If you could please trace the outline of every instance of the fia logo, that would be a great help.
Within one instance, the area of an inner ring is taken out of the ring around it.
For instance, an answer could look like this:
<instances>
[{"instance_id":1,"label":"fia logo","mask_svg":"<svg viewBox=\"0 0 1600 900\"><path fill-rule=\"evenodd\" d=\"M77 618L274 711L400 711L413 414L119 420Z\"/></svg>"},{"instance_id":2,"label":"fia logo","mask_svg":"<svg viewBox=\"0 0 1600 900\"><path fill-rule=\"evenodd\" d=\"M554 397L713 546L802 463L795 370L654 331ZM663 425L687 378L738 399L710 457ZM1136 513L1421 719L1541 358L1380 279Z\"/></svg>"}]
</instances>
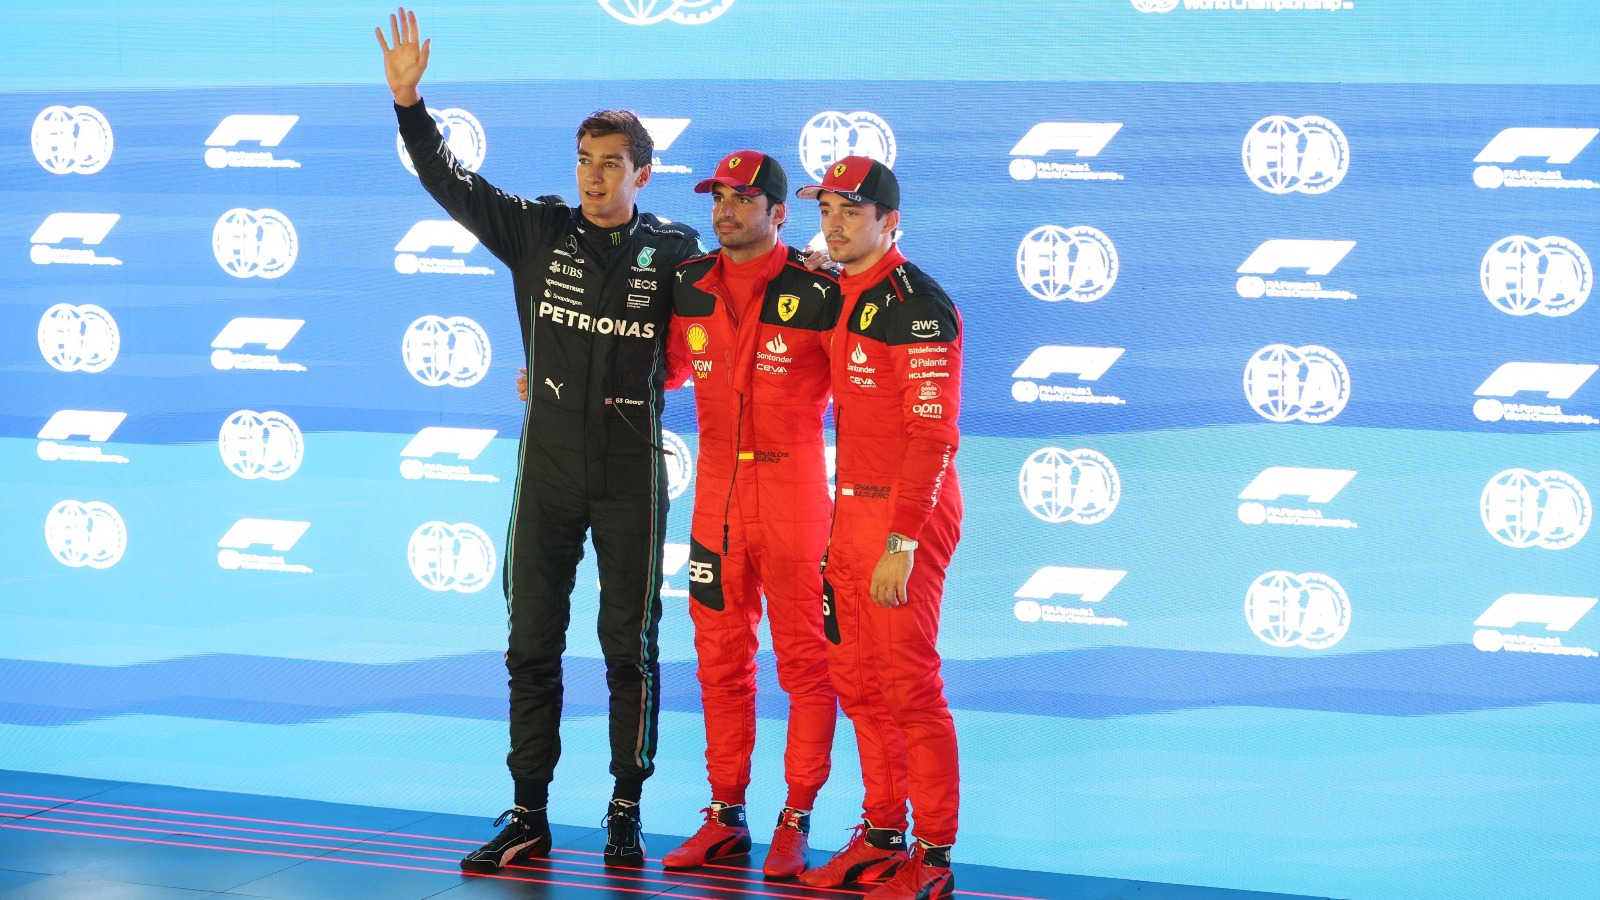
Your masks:
<instances>
[{"instance_id":1,"label":"fia logo","mask_svg":"<svg viewBox=\"0 0 1600 900\"><path fill-rule=\"evenodd\" d=\"M304 320L288 319L239 317L229 321L211 344L213 350L210 359L214 368L221 371L237 370L305 372L307 367L298 363L285 363L274 353L240 353L246 346L260 345L264 350L275 351L284 349L304 324Z\"/></svg>"},{"instance_id":2,"label":"fia logo","mask_svg":"<svg viewBox=\"0 0 1600 900\"><path fill-rule=\"evenodd\" d=\"M871 112L859 111L848 113L825 111L813 116L802 129L798 148L802 164L814 180L821 182L827 169L840 159L850 156L867 156L892 168L897 156L896 140L892 130L885 120Z\"/></svg>"},{"instance_id":3,"label":"fia logo","mask_svg":"<svg viewBox=\"0 0 1600 900\"><path fill-rule=\"evenodd\" d=\"M651 25L665 21L683 25L701 25L716 19L730 8L736 0L599 0L601 7L614 18L627 24L639 26Z\"/></svg>"},{"instance_id":4,"label":"fia logo","mask_svg":"<svg viewBox=\"0 0 1600 900\"><path fill-rule=\"evenodd\" d=\"M1554 550L1566 549L1575 545L1584 537L1592 521L1593 507L1584 485L1569 473L1552 470L1535 472L1519 467L1500 472L1488 481L1480 497L1480 514L1484 526L1495 539L1508 547L1519 548L1537 547Z\"/></svg>"},{"instance_id":5,"label":"fia logo","mask_svg":"<svg viewBox=\"0 0 1600 900\"><path fill-rule=\"evenodd\" d=\"M397 254L394 263L396 271L405 275L420 273L470 275L493 275L493 270L485 266L468 266L464 257L480 244L478 238L457 222L448 220L425 220L415 223L395 246ZM437 247L447 247L458 256L442 257L427 255Z\"/></svg>"},{"instance_id":6,"label":"fia logo","mask_svg":"<svg viewBox=\"0 0 1600 900\"><path fill-rule=\"evenodd\" d=\"M1474 647L1485 652L1525 652L1559 656L1595 657L1600 654L1591 648L1564 645L1561 638L1551 633L1566 633L1589 613L1600 598L1522 594L1506 594L1497 599L1474 623L1479 629L1473 636ZM1506 631L1528 624L1544 625L1543 634L1535 636Z\"/></svg>"},{"instance_id":7,"label":"fia logo","mask_svg":"<svg viewBox=\"0 0 1600 900\"><path fill-rule=\"evenodd\" d=\"M61 303L48 308L39 322L37 337L42 357L56 370L66 372L80 371L94 373L103 372L115 362L120 348L120 333L114 318L104 308L91 304L76 305Z\"/></svg>"},{"instance_id":8,"label":"fia logo","mask_svg":"<svg viewBox=\"0 0 1600 900\"><path fill-rule=\"evenodd\" d=\"M1285 344L1272 344L1255 353L1247 365L1243 381L1246 398L1262 417L1274 422L1301 422L1317 424L1332 420L1343 410L1351 394L1350 372L1336 353L1324 347L1309 345L1296 348Z\"/></svg>"},{"instance_id":9,"label":"fia logo","mask_svg":"<svg viewBox=\"0 0 1600 900\"><path fill-rule=\"evenodd\" d=\"M240 570L270 571L303 574L311 574L313 570L304 564L291 563L282 555L294 547L310 526L310 522L302 521L248 518L241 518L235 522L218 542L217 562L220 568L231 571ZM276 554L249 552L260 544L271 548Z\"/></svg>"},{"instance_id":10,"label":"fia logo","mask_svg":"<svg viewBox=\"0 0 1600 900\"><path fill-rule=\"evenodd\" d=\"M402 344L402 358L408 370L418 382L430 386L469 387L479 382L488 371L493 356L487 333L473 320L460 316L445 318L434 315L426 315L416 320L406 330Z\"/></svg>"},{"instance_id":11,"label":"fia logo","mask_svg":"<svg viewBox=\"0 0 1600 900\"><path fill-rule=\"evenodd\" d=\"M124 412L62 409L56 412L38 433L37 455L44 461L72 461L118 463L128 463L128 458L121 455L104 453L101 447L92 445L107 442L128 414ZM91 445L58 442L84 437Z\"/></svg>"},{"instance_id":12,"label":"fia logo","mask_svg":"<svg viewBox=\"0 0 1600 900\"><path fill-rule=\"evenodd\" d=\"M1070 451L1048 446L1036 452L1023 464L1019 476L1019 491L1023 502L1035 517L1049 523L1071 522L1087 526L1102 522L1114 512L1120 499L1120 476L1109 459L1096 451L1081 448Z\"/></svg>"},{"instance_id":13,"label":"fia logo","mask_svg":"<svg viewBox=\"0 0 1600 900\"><path fill-rule=\"evenodd\" d=\"M105 116L92 107L53 105L41 111L32 124L31 141L34 157L46 171L55 174L94 174L104 169L112 154L114 143L112 129Z\"/></svg>"},{"instance_id":14,"label":"fia logo","mask_svg":"<svg viewBox=\"0 0 1600 900\"><path fill-rule=\"evenodd\" d=\"M117 564L125 554L129 535L124 522L117 510L108 504L98 501L82 502L68 499L57 503L47 514L44 527L46 544L52 555L63 565L73 568L107 569Z\"/></svg>"},{"instance_id":15,"label":"fia logo","mask_svg":"<svg viewBox=\"0 0 1600 900\"><path fill-rule=\"evenodd\" d=\"M499 483L498 477L487 473L474 473L469 466L457 464L443 464L430 461L440 453L453 455L462 462L473 461L487 448L498 431L491 429L476 429L429 426L418 432L401 451L403 459L399 467L400 475L409 480L425 479L470 482Z\"/></svg>"},{"instance_id":16,"label":"fia logo","mask_svg":"<svg viewBox=\"0 0 1600 900\"><path fill-rule=\"evenodd\" d=\"M1050 602L1059 596L1076 596L1078 604L1099 604L1127 574L1125 570L1061 567L1041 567L1014 595L1017 599L1012 612L1018 621L1029 624L1039 622L1127 627L1128 622L1120 618L1100 616L1094 608L1086 606L1065 606Z\"/></svg>"},{"instance_id":17,"label":"fia logo","mask_svg":"<svg viewBox=\"0 0 1600 900\"><path fill-rule=\"evenodd\" d=\"M285 215L273 209L250 210L243 208L235 208L223 213L214 226L212 240L215 259L225 272L237 278L277 279L292 269L298 253L298 237L293 225Z\"/></svg>"},{"instance_id":18,"label":"fia logo","mask_svg":"<svg viewBox=\"0 0 1600 900\"><path fill-rule=\"evenodd\" d=\"M451 161L469 172L477 172L485 160L487 149L486 133L474 115L464 109L452 108L437 110L430 107L426 110L434 120L444 140L445 148ZM403 137L397 133L396 142L399 157L408 172L414 176L418 175L415 166L405 146Z\"/></svg>"},{"instance_id":19,"label":"fia logo","mask_svg":"<svg viewBox=\"0 0 1600 900\"><path fill-rule=\"evenodd\" d=\"M1017 275L1024 287L1036 298L1051 302L1067 299L1079 302L1092 302L1105 296L1114 286L1120 268L1116 247L1103 232L1088 226L1061 227L1054 225L1045 225L1034 229L1021 241L1016 256Z\"/></svg>"},{"instance_id":20,"label":"fia logo","mask_svg":"<svg viewBox=\"0 0 1600 900\"><path fill-rule=\"evenodd\" d=\"M1480 268L1480 280L1485 295L1496 308L1515 316L1535 314L1550 317L1566 316L1578 310L1588 298L1593 286L1593 270L1589 259L1581 247L1574 242L1560 237L1532 238L1514 234L1497 242L1485 253Z\"/></svg>"},{"instance_id":21,"label":"fia logo","mask_svg":"<svg viewBox=\"0 0 1600 900\"><path fill-rule=\"evenodd\" d=\"M254 143L261 148L277 147L300 118L296 115L255 115L235 114L226 116L205 140L207 148L202 159L208 167L218 169L231 167L248 168L300 168L300 163L294 160L276 158L270 150L264 149L252 151L232 149L242 142Z\"/></svg>"},{"instance_id":22,"label":"fia logo","mask_svg":"<svg viewBox=\"0 0 1600 900\"><path fill-rule=\"evenodd\" d=\"M285 414L276 411L258 412L246 409L235 412L225 420L219 432L218 447L222 460L233 474L247 480L265 479L273 481L285 480L295 474L304 459L304 437L297 424Z\"/></svg>"},{"instance_id":23,"label":"fia logo","mask_svg":"<svg viewBox=\"0 0 1600 900\"><path fill-rule=\"evenodd\" d=\"M1039 401L1115 405L1124 405L1126 401L1120 397L1096 394L1091 387L1045 384L1057 374L1075 375L1082 382L1098 381L1125 352L1123 348L1044 346L1036 349L1013 373L1012 396L1016 402L1029 403Z\"/></svg>"},{"instance_id":24,"label":"fia logo","mask_svg":"<svg viewBox=\"0 0 1600 900\"><path fill-rule=\"evenodd\" d=\"M1319 116L1291 117L1273 114L1257 122L1246 135L1242 150L1244 169L1253 182L1264 191L1281 195L1293 193L1322 194L1336 187L1347 173L1350 162L1350 146L1344 134L1334 122Z\"/></svg>"},{"instance_id":25,"label":"fia logo","mask_svg":"<svg viewBox=\"0 0 1600 900\"><path fill-rule=\"evenodd\" d=\"M691 484L695 472L692 455L687 443L672 431L662 430L662 444L671 454L664 457L668 478L668 498L674 500L682 496Z\"/></svg>"},{"instance_id":26,"label":"fia logo","mask_svg":"<svg viewBox=\"0 0 1600 900\"><path fill-rule=\"evenodd\" d=\"M1245 599L1245 613L1248 625L1262 642L1277 648L1299 647L1311 650L1324 650L1337 644L1348 632L1351 621L1351 601L1342 586L1332 577L1318 573L1295 574L1280 570L1266 573L1252 583Z\"/></svg>"},{"instance_id":27,"label":"fia logo","mask_svg":"<svg viewBox=\"0 0 1600 900\"><path fill-rule=\"evenodd\" d=\"M407 558L411 573L421 585L435 592L455 591L462 593L474 593L481 590L491 582L496 567L497 553L494 543L480 527L469 523L446 523L442 521L429 521L418 527L408 541Z\"/></svg>"},{"instance_id":28,"label":"fia logo","mask_svg":"<svg viewBox=\"0 0 1600 900\"><path fill-rule=\"evenodd\" d=\"M113 227L120 219L120 214L106 213L71 213L59 212L48 215L31 236L30 259L35 265L122 265L120 258L99 255L93 248L102 243ZM67 240L79 241L82 247L56 246Z\"/></svg>"},{"instance_id":29,"label":"fia logo","mask_svg":"<svg viewBox=\"0 0 1600 900\"><path fill-rule=\"evenodd\" d=\"M1051 154L1071 151L1074 158L1080 160L1096 157L1123 127L1123 123L1057 122L1043 122L1035 125L1010 151L1009 175L1016 180L1119 181L1125 179L1121 173L1094 170L1088 162L1066 162L1044 159Z\"/></svg>"}]
</instances>

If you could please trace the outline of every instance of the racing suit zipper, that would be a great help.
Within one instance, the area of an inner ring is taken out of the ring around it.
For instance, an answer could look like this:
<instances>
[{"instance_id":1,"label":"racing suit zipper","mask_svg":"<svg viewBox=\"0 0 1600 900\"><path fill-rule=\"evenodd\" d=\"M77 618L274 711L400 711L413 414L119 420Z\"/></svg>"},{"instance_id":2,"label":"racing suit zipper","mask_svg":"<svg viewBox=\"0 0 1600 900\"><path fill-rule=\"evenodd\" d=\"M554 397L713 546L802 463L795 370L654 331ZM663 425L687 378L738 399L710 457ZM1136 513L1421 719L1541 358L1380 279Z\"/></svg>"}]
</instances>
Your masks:
<instances>
[{"instance_id":1,"label":"racing suit zipper","mask_svg":"<svg viewBox=\"0 0 1600 900\"><path fill-rule=\"evenodd\" d=\"M744 396L740 392L736 418L735 443L735 454L734 465L728 494L725 503L723 531L723 545L722 554L725 558L729 554L730 540L730 532L729 521L732 498L737 487L737 474L741 457L742 443L742 413Z\"/></svg>"}]
</instances>

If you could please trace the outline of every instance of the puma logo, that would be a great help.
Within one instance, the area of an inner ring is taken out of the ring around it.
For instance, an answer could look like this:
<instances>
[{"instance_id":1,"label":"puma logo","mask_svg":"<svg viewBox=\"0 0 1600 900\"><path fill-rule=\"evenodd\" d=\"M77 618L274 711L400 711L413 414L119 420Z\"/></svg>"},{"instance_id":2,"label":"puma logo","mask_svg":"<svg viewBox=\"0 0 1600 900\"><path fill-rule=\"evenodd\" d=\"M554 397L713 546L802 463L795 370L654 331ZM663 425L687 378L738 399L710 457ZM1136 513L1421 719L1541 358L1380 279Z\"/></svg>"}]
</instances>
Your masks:
<instances>
[{"instance_id":1,"label":"puma logo","mask_svg":"<svg viewBox=\"0 0 1600 900\"><path fill-rule=\"evenodd\" d=\"M551 388L558 400L560 399L560 391L564 384L557 384L553 382L553 380L547 377L545 380L545 384Z\"/></svg>"},{"instance_id":2,"label":"puma logo","mask_svg":"<svg viewBox=\"0 0 1600 900\"><path fill-rule=\"evenodd\" d=\"M826 297L827 291L827 286L821 283L813 282L813 286L821 293Z\"/></svg>"}]
</instances>

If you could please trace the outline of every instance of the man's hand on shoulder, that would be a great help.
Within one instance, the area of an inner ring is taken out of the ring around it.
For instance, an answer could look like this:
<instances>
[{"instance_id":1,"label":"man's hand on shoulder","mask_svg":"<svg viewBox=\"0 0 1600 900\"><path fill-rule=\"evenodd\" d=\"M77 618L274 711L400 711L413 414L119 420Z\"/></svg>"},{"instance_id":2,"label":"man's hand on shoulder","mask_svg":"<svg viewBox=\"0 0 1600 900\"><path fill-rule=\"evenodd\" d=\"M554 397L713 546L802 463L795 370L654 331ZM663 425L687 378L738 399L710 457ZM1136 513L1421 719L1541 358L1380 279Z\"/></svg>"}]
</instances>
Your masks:
<instances>
[{"instance_id":1,"label":"man's hand on shoulder","mask_svg":"<svg viewBox=\"0 0 1600 900\"><path fill-rule=\"evenodd\" d=\"M403 106L413 106L421 100L417 87L427 66L431 47L431 41L420 41L416 14L401 7L396 14L389 16L394 45L391 49L380 25L375 31L384 55L385 75L396 104Z\"/></svg>"}]
</instances>

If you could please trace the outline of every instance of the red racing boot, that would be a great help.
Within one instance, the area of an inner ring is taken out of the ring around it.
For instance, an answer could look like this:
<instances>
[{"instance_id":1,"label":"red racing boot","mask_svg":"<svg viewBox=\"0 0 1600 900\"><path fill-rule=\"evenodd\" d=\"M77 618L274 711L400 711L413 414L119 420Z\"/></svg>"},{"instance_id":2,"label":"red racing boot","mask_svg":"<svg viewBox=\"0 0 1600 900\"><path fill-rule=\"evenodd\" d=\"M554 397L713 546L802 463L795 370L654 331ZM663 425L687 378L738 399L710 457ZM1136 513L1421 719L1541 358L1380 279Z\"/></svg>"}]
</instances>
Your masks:
<instances>
[{"instance_id":1,"label":"red racing boot","mask_svg":"<svg viewBox=\"0 0 1600 900\"><path fill-rule=\"evenodd\" d=\"M703 809L705 820L700 829L680 846L663 857L662 864L667 869L687 869L701 866L711 862L747 855L752 847L751 835L747 825L744 806L713 801L711 806Z\"/></svg>"},{"instance_id":2,"label":"red racing boot","mask_svg":"<svg viewBox=\"0 0 1600 900\"><path fill-rule=\"evenodd\" d=\"M798 876L808 868L810 813L786 806L781 812L772 842L762 870L766 878L785 878Z\"/></svg>"},{"instance_id":3,"label":"red racing boot","mask_svg":"<svg viewBox=\"0 0 1600 900\"><path fill-rule=\"evenodd\" d=\"M904 832L894 829L874 828L869 820L854 828L850 841L821 867L807 869L799 875L799 882L812 887L834 887L851 882L876 883L889 878L900 864L907 860Z\"/></svg>"},{"instance_id":4,"label":"red racing boot","mask_svg":"<svg viewBox=\"0 0 1600 900\"><path fill-rule=\"evenodd\" d=\"M867 894L864 900L949 900L954 894L954 878L949 865L950 846L933 846L919 840L905 863L899 867L892 878Z\"/></svg>"}]
</instances>

